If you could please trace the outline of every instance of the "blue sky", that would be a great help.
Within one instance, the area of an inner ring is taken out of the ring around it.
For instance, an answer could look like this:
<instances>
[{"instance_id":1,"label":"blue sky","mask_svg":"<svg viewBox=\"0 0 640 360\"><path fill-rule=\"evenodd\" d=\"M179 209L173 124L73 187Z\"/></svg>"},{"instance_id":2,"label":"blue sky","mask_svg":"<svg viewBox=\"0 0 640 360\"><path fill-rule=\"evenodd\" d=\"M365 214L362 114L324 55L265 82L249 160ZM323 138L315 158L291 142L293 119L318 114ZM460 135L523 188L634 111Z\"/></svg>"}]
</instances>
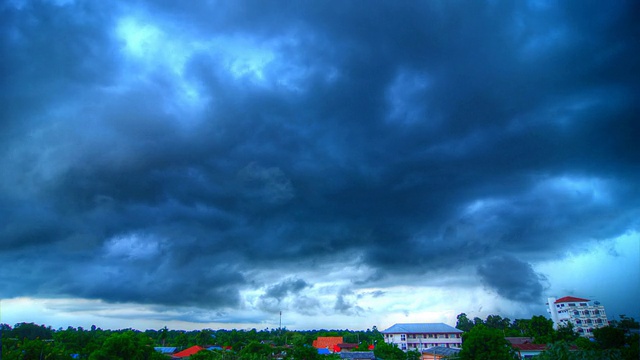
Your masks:
<instances>
[{"instance_id":1,"label":"blue sky","mask_svg":"<svg viewBox=\"0 0 640 360\"><path fill-rule=\"evenodd\" d=\"M280 310L289 329L386 327L396 322L444 322L454 325L457 313L484 318L491 313L514 319L544 314L546 297L572 295L602 301L611 320L622 314L640 318L640 225L639 72L637 4L632 1L564 3L542 1L492 2L361 3L348 1L280 2L229 1L180 4L167 1L133 1L120 4L73 1L9 1L0 6L0 72L0 218L2 323L37 322L57 327L98 325L104 328L260 328L277 326Z\"/></svg>"}]
</instances>

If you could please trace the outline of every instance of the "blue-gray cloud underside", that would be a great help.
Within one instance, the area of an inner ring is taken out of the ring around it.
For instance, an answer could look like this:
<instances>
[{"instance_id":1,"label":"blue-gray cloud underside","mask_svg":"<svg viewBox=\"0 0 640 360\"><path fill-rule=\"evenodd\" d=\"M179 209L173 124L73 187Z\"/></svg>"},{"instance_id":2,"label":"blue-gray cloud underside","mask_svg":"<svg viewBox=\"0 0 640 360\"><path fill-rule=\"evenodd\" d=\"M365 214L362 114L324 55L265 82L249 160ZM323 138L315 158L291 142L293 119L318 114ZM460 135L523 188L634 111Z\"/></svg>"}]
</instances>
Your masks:
<instances>
[{"instance_id":1,"label":"blue-gray cloud underside","mask_svg":"<svg viewBox=\"0 0 640 360\"><path fill-rule=\"evenodd\" d=\"M338 268L350 260L372 269L371 277L349 279L355 287L379 283L412 270L416 275L468 268L469 275L508 300L538 302L547 284L528 262L554 259L577 242L611 238L639 228L640 190L638 38L640 31L636 2L561 4L518 2L512 4L427 2L410 4L338 2L280 2L276 4L234 1L215 5L140 1L119 5L73 2L62 4L31 2L1 5L0 110L0 261L0 296L73 296L117 302L194 306L216 309L242 307L241 290L263 289L258 308L273 313L285 297L295 297L294 307L303 314L313 314L319 303L304 294L315 284L297 274L323 264ZM118 29L136 23L141 45L130 55ZM336 288L334 310L355 315L363 309L345 299L345 290ZM254 276L263 271L281 274L265 281Z\"/></svg>"}]
</instances>

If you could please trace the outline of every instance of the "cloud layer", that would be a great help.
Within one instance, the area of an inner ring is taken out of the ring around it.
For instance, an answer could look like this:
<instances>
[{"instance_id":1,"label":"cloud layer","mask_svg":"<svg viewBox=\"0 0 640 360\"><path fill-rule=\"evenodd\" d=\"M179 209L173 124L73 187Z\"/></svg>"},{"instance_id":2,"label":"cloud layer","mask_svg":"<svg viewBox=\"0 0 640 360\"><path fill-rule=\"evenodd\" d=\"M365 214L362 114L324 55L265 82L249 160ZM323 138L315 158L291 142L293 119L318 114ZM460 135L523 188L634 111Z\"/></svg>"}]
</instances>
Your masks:
<instances>
[{"instance_id":1,"label":"cloud layer","mask_svg":"<svg viewBox=\"0 0 640 360\"><path fill-rule=\"evenodd\" d=\"M614 238L640 229L639 73L637 3L631 2L575 4L532 1L509 4L435 2L406 4L341 2L236 2L180 4L162 1L136 1L120 5L74 1L12 2L0 5L0 72L0 191L1 297L69 297L173 307L195 307L220 315L251 310L271 314L283 308L309 316L331 311L354 317L368 310L358 305L357 291L376 287L380 297L389 286L414 284L417 279L449 279L448 287L478 282L503 298L525 304L541 303L549 284L534 264L559 258L579 244ZM350 286L329 286L334 280L347 281Z\"/></svg>"}]
</instances>

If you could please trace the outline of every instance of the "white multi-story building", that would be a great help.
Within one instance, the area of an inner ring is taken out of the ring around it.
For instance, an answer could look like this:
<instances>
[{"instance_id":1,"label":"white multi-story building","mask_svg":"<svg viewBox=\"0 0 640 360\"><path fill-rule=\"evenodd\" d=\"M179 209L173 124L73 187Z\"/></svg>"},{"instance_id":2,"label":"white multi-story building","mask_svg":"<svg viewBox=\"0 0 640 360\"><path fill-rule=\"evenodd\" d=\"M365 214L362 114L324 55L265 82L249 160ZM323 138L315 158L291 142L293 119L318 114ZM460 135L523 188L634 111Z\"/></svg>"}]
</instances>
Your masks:
<instances>
[{"instance_id":1,"label":"white multi-story building","mask_svg":"<svg viewBox=\"0 0 640 360\"><path fill-rule=\"evenodd\" d=\"M384 336L385 343L394 344L404 351L416 350L421 352L422 351L435 346L440 346L450 348L461 348L462 344L462 336L463 331L442 323L406 323L402 324L396 324L381 332Z\"/></svg>"},{"instance_id":2,"label":"white multi-story building","mask_svg":"<svg viewBox=\"0 0 640 360\"><path fill-rule=\"evenodd\" d=\"M591 304L591 300L567 296L559 299L552 297L548 298L548 309L556 329L560 326L566 326L571 323L575 331L580 335L586 337L593 337L592 333L594 329L603 327L609 325L604 307L597 302Z\"/></svg>"}]
</instances>

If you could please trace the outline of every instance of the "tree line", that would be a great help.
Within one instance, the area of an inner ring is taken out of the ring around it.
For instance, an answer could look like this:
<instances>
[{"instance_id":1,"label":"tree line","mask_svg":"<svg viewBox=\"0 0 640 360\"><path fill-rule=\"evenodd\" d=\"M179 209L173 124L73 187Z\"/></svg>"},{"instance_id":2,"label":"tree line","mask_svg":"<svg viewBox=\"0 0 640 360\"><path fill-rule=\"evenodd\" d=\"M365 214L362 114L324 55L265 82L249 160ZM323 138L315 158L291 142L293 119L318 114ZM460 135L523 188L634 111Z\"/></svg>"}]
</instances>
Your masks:
<instances>
[{"instance_id":1,"label":"tree line","mask_svg":"<svg viewBox=\"0 0 640 360\"><path fill-rule=\"evenodd\" d=\"M477 317L470 320L464 312L457 316L456 328L463 331L463 345L459 357L464 360L470 359L512 360L518 357L506 337L528 337L533 339L532 343L547 345L547 349L535 359L544 360L635 360L640 359L639 350L640 346L638 333L631 329L640 329L640 324L632 318L621 315L619 320L609 321L611 325L593 330L593 341L578 335L570 324L557 329L553 329L553 321L542 316L534 316L530 319L517 319L512 321L508 318L503 318L498 315L490 315L484 320Z\"/></svg>"},{"instance_id":2,"label":"tree line","mask_svg":"<svg viewBox=\"0 0 640 360\"><path fill-rule=\"evenodd\" d=\"M364 331L335 330L292 331L285 329L217 330L207 329L190 331L163 329L141 331L133 329L106 330L93 326L89 329L69 327L65 329L54 329L48 326L31 323L19 323L12 327L7 324L0 324L2 346L0 360L24 360L35 359L60 360L77 359L100 360L165 360L169 357L156 351L153 347L175 347L180 350L196 345L204 347L215 345L224 349L220 351L203 351L191 357L191 359L222 359L226 360L243 359L256 360L273 358L314 360L319 358L317 350L310 345L319 336L342 336L345 342L359 344L358 350L368 350L370 344L383 344L382 336L375 326ZM381 348L382 353L387 350L384 344Z\"/></svg>"},{"instance_id":3,"label":"tree line","mask_svg":"<svg viewBox=\"0 0 640 360\"><path fill-rule=\"evenodd\" d=\"M375 326L363 331L341 330L325 330L293 331L285 329L216 330L208 329L189 331L167 329L138 331L134 329L106 330L93 326L89 329L69 327L56 329L32 323L19 323L12 327L6 324L0 324L1 355L0 360L27 360L34 359L60 360L77 359L100 360L167 360L167 356L155 351L154 347L175 347L179 350L198 345L203 347L216 345L224 349L217 351L202 351L190 357L194 360L264 360L270 359L297 360L330 360L338 355L320 356L311 345L318 336L342 336L345 342L359 344L356 350L365 351L373 344L376 358L387 360L420 360L421 354L414 350L405 352L390 344L385 343L382 335ZM534 343L550 345L548 349L539 360L556 359L577 360L638 359L638 334L629 331L640 327L634 319L621 316L620 320L611 321L609 327L594 330L594 341L580 337L569 327L553 329L552 321L542 316L534 316L530 319L511 320L497 315L490 315L484 320L477 317L470 320L464 312L457 316L456 327L464 332L462 349L459 355L459 359L492 360L515 359L515 353L504 337L531 337Z\"/></svg>"}]
</instances>

